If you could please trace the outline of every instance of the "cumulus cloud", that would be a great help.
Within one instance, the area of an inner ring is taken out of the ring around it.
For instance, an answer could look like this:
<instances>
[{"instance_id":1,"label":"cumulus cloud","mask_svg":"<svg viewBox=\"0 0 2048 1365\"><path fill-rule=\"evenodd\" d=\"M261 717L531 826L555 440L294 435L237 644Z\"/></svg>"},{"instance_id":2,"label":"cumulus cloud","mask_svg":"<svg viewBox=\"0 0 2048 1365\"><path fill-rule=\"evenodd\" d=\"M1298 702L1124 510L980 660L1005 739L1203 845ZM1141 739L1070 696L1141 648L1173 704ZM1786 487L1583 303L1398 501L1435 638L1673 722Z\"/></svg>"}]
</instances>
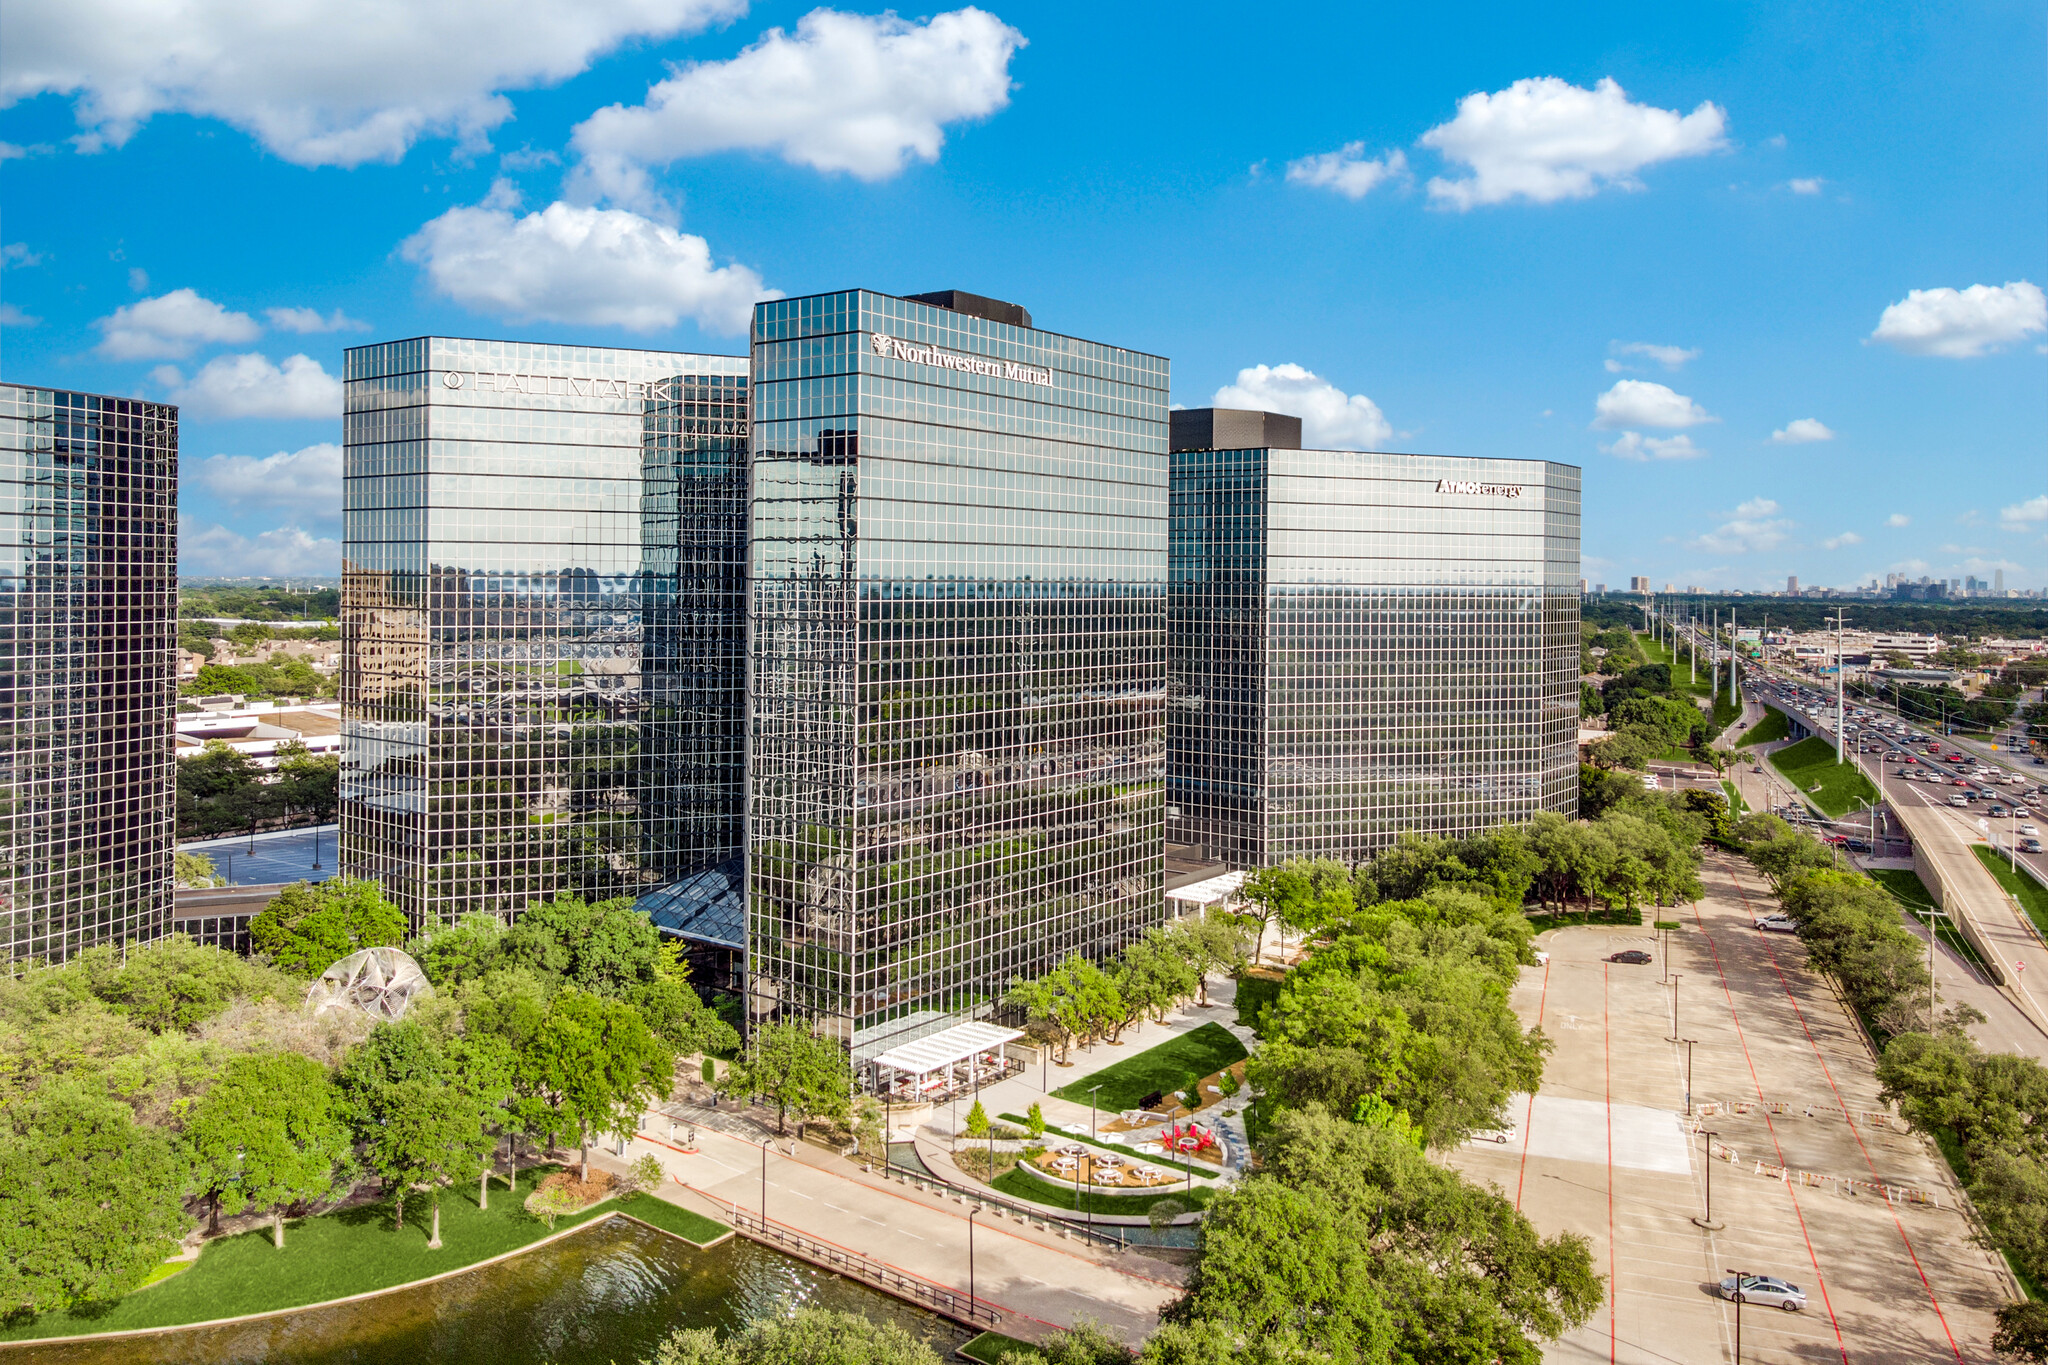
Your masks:
<instances>
[{"instance_id":1,"label":"cumulus cloud","mask_svg":"<svg viewBox=\"0 0 2048 1365\"><path fill-rule=\"evenodd\" d=\"M1473 172L1462 178L1433 177L1428 186L1432 200L1460 210L1519 199L1539 204L1588 197L1609 186L1631 190L1643 188L1635 173L1661 161L1703 154L1725 146L1726 112L1707 101L1687 115L1631 102L1616 81L1605 77L1590 91L1554 77L1520 79L1504 91L1466 95L1452 120L1429 130L1419 141Z\"/></svg>"},{"instance_id":2,"label":"cumulus cloud","mask_svg":"<svg viewBox=\"0 0 2048 1365\"><path fill-rule=\"evenodd\" d=\"M474 148L513 112L503 92L558 83L586 70L593 60L632 38L663 39L730 18L745 10L744 0L526 0L512 11L442 0L307 0L285 4L256 0L17 0L8 6L0 59L0 106L44 94L71 96L83 150L122 144L151 116L172 111L219 119L247 132L284 160L307 166L396 162L420 136L453 135Z\"/></svg>"},{"instance_id":3,"label":"cumulus cloud","mask_svg":"<svg viewBox=\"0 0 2048 1365\"><path fill-rule=\"evenodd\" d=\"M946 125L985 117L1007 106L1012 85L1008 63L1025 42L1023 35L986 11L969 7L912 23L889 13L871 17L818 8L802 18L793 34L776 27L731 60L685 65L649 89L644 104L601 108L574 130L571 143L584 160L574 180L580 195L640 206L652 203L646 170L687 157L734 150L770 150L792 163L877 181L898 173L913 158L932 163L939 155Z\"/></svg>"},{"instance_id":4,"label":"cumulus cloud","mask_svg":"<svg viewBox=\"0 0 2048 1365\"><path fill-rule=\"evenodd\" d=\"M334 575L340 571L342 544L337 538L317 538L297 525L285 525L248 537L221 525L181 516L179 523L179 572L192 576L257 576Z\"/></svg>"},{"instance_id":5,"label":"cumulus cloud","mask_svg":"<svg viewBox=\"0 0 2048 1365\"><path fill-rule=\"evenodd\" d=\"M1623 379L1596 398L1596 416L1593 425L1601 429L1636 427L1685 428L1717 420L1691 399L1664 385L1647 381Z\"/></svg>"},{"instance_id":6,"label":"cumulus cloud","mask_svg":"<svg viewBox=\"0 0 2048 1365\"><path fill-rule=\"evenodd\" d=\"M1830 551L1850 546L1863 544L1863 537L1852 531L1846 531L1835 536L1824 539L1821 543L1824 548Z\"/></svg>"},{"instance_id":7,"label":"cumulus cloud","mask_svg":"<svg viewBox=\"0 0 2048 1365\"><path fill-rule=\"evenodd\" d=\"M1789 181L1789 188L1794 194L1810 196L1821 194L1825 182L1822 178L1795 178Z\"/></svg>"},{"instance_id":8,"label":"cumulus cloud","mask_svg":"<svg viewBox=\"0 0 2048 1365\"><path fill-rule=\"evenodd\" d=\"M152 376L172 389L171 400L197 417L229 419L249 417L338 419L343 409L342 381L326 372L319 362L303 354L292 355L275 365L263 354L250 353L213 358L188 381L173 367L160 367Z\"/></svg>"},{"instance_id":9,"label":"cumulus cloud","mask_svg":"<svg viewBox=\"0 0 2048 1365\"><path fill-rule=\"evenodd\" d=\"M1897 528L1902 528L1911 524L1911 518L1908 514L1894 513L1888 516L1885 523L1888 527Z\"/></svg>"},{"instance_id":10,"label":"cumulus cloud","mask_svg":"<svg viewBox=\"0 0 2048 1365\"><path fill-rule=\"evenodd\" d=\"M1660 460L1684 460L1703 457L1707 452L1694 444L1689 436L1683 434L1668 438L1646 437L1635 431L1624 431L1615 441L1600 448L1605 452L1619 458L1637 461Z\"/></svg>"},{"instance_id":11,"label":"cumulus cloud","mask_svg":"<svg viewBox=\"0 0 2048 1365\"><path fill-rule=\"evenodd\" d=\"M756 272L738 263L715 267L707 241L629 211L556 204L518 218L497 191L483 205L455 208L427 223L400 248L407 259L422 265L435 290L474 310L517 319L615 326L642 332L672 327L684 316L720 333L745 331L755 301L782 295L766 287Z\"/></svg>"},{"instance_id":12,"label":"cumulus cloud","mask_svg":"<svg viewBox=\"0 0 2048 1365\"><path fill-rule=\"evenodd\" d=\"M1629 368L1611 356L1640 356L1654 361L1669 371L1675 371L1702 353L1699 349L1640 342L1625 343L1613 340L1609 347L1611 355L1605 364L1609 372L1620 372Z\"/></svg>"},{"instance_id":13,"label":"cumulus cloud","mask_svg":"<svg viewBox=\"0 0 2048 1365\"><path fill-rule=\"evenodd\" d=\"M1905 299L1887 306L1870 338L1911 354L1959 358L1978 357L2048 328L2048 297L2032 282L2021 280L1995 287L1979 284L1960 290L1945 288L1910 291Z\"/></svg>"},{"instance_id":14,"label":"cumulus cloud","mask_svg":"<svg viewBox=\"0 0 2048 1365\"><path fill-rule=\"evenodd\" d=\"M43 259L42 255L33 251L24 243L10 243L0 246L0 269L31 267L41 264Z\"/></svg>"},{"instance_id":15,"label":"cumulus cloud","mask_svg":"<svg viewBox=\"0 0 2048 1365\"><path fill-rule=\"evenodd\" d=\"M339 521L343 510L343 453L340 445L321 443L290 452L280 451L265 457L217 454L187 466L184 475L223 502L245 506L297 508L306 517Z\"/></svg>"},{"instance_id":16,"label":"cumulus cloud","mask_svg":"<svg viewBox=\"0 0 2048 1365\"><path fill-rule=\"evenodd\" d=\"M110 359L124 360L185 357L201 344L244 344L261 334L261 327L246 314L229 310L186 287L123 307L93 324L104 333L98 351Z\"/></svg>"},{"instance_id":17,"label":"cumulus cloud","mask_svg":"<svg viewBox=\"0 0 2048 1365\"><path fill-rule=\"evenodd\" d=\"M1270 411L1300 417L1303 422L1303 442L1308 448L1382 450L1394 432L1378 406L1366 394L1347 394L1326 380L1298 364L1286 363L1276 366L1257 365L1240 370L1234 383L1220 388L1211 400L1216 406Z\"/></svg>"},{"instance_id":18,"label":"cumulus cloud","mask_svg":"<svg viewBox=\"0 0 2048 1365\"><path fill-rule=\"evenodd\" d=\"M28 314L12 303L0 303L0 327L29 327L37 325L42 319L38 316Z\"/></svg>"},{"instance_id":19,"label":"cumulus cloud","mask_svg":"<svg viewBox=\"0 0 2048 1365\"><path fill-rule=\"evenodd\" d=\"M1407 178L1407 162L1403 152L1395 149L1378 158L1366 158L1363 142L1351 142L1335 151L1308 156L1288 163L1285 176L1289 182L1329 189L1354 201L1359 200L1382 182Z\"/></svg>"},{"instance_id":20,"label":"cumulus cloud","mask_svg":"<svg viewBox=\"0 0 2048 1365\"><path fill-rule=\"evenodd\" d=\"M1796 444L1831 441L1836 438L1836 433L1815 418L1792 419L1784 428L1774 430L1769 439L1776 444Z\"/></svg>"},{"instance_id":21,"label":"cumulus cloud","mask_svg":"<svg viewBox=\"0 0 2048 1365\"><path fill-rule=\"evenodd\" d=\"M1779 504L1767 498L1757 498L1742 503L1722 526L1695 539L1691 544L1695 548L1718 554L1737 554L1772 550L1782 543L1795 523L1777 516Z\"/></svg>"},{"instance_id":22,"label":"cumulus cloud","mask_svg":"<svg viewBox=\"0 0 2048 1365\"><path fill-rule=\"evenodd\" d=\"M299 307L295 308L270 308L265 310L265 315L273 329L305 334L345 331L369 331L368 324L348 316L338 308L325 318L315 309Z\"/></svg>"},{"instance_id":23,"label":"cumulus cloud","mask_svg":"<svg viewBox=\"0 0 2048 1365\"><path fill-rule=\"evenodd\" d=\"M2048 522L2048 495L2040 495L2017 504L2001 508L2000 515L2000 529L2024 531L2032 529L2037 523Z\"/></svg>"}]
</instances>

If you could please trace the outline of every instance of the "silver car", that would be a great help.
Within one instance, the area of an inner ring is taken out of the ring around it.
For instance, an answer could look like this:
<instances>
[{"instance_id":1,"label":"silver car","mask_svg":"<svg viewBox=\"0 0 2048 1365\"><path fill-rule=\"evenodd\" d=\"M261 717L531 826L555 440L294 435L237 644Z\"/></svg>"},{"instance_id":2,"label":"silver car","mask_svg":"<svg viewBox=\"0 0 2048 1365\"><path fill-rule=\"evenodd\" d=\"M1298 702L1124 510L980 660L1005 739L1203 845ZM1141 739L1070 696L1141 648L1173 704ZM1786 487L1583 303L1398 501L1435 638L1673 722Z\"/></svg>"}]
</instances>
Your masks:
<instances>
[{"instance_id":1,"label":"silver car","mask_svg":"<svg viewBox=\"0 0 2048 1365\"><path fill-rule=\"evenodd\" d=\"M1736 1277L1724 1277L1718 1286L1722 1298L1738 1302L1778 1307L1786 1311L1797 1311L1806 1307L1806 1297L1800 1287L1778 1278L1767 1276L1744 1275L1738 1288Z\"/></svg>"}]
</instances>

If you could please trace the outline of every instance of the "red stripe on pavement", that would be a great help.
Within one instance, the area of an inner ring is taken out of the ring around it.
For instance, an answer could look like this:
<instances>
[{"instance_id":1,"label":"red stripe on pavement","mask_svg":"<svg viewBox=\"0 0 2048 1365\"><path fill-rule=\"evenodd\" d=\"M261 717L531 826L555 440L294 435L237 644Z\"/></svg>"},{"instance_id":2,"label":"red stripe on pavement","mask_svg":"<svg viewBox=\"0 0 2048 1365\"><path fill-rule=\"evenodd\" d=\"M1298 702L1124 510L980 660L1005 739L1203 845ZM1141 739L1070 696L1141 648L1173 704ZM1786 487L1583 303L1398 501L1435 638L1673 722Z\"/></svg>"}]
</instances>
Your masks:
<instances>
[{"instance_id":1,"label":"red stripe on pavement","mask_svg":"<svg viewBox=\"0 0 2048 1365\"><path fill-rule=\"evenodd\" d=\"M1536 1091L1531 1091L1529 1097L1522 1132L1522 1151L1519 1170L1515 1205L1518 1212L1521 1208L1523 1188L1525 1180L1530 1128L1533 1118L1533 1102ZM1539 1003L1537 1027L1542 1028L1547 1000L1547 985L1550 966L1547 960L1544 965L1543 983Z\"/></svg>"},{"instance_id":2,"label":"red stripe on pavement","mask_svg":"<svg viewBox=\"0 0 2048 1365\"><path fill-rule=\"evenodd\" d=\"M1603 1080L1606 1121L1607 1165L1607 1188L1606 1192L1610 1266L1608 1298L1610 1313L1610 1362L1617 1361L1616 1302L1618 1291L1613 1210L1613 1191L1614 1185L1612 1143L1611 1082L1611 1027L1608 1003L1608 989L1611 967L1603 961Z\"/></svg>"}]
</instances>

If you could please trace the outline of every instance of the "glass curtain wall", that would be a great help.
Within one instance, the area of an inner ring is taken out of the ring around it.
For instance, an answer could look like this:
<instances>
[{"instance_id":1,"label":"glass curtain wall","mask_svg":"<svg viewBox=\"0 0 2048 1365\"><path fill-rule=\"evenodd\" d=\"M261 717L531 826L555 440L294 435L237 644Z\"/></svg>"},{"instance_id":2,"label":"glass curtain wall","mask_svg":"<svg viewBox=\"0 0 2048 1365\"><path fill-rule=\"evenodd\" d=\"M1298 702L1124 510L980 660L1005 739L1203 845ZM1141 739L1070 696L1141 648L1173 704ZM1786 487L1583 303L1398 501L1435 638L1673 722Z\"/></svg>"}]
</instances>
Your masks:
<instances>
[{"instance_id":1,"label":"glass curtain wall","mask_svg":"<svg viewBox=\"0 0 2048 1365\"><path fill-rule=\"evenodd\" d=\"M652 756L675 751L677 669L645 660L647 465L677 470L709 452L684 450L689 423L732 425L746 390L744 358L445 338L419 338L350 350L345 418L347 515L343 592L342 869L379 878L416 923L481 911L505 918L559 891L597 898L639 894L671 873L670 858L689 856L705 821L679 811ZM669 650L698 619L679 603L674 578L686 561L672 552L658 613L657 647ZM658 809L663 833L650 837L642 817ZM660 707L649 706L648 676L660 677ZM664 504L658 491L651 506L660 528Z\"/></svg>"},{"instance_id":2,"label":"glass curtain wall","mask_svg":"<svg viewBox=\"0 0 2048 1365\"><path fill-rule=\"evenodd\" d=\"M1041 973L1070 951L1100 957L1162 917L1168 362L1151 356L861 291L760 304L755 313L748 950L751 1016L808 1018L864 1058L988 1008L1014 976Z\"/></svg>"},{"instance_id":3,"label":"glass curtain wall","mask_svg":"<svg viewBox=\"0 0 2048 1365\"><path fill-rule=\"evenodd\" d=\"M154 939L166 932L171 909L175 806L177 409L169 404L0 384L0 765L0 915L8 959L63 959L93 944Z\"/></svg>"},{"instance_id":4,"label":"glass curtain wall","mask_svg":"<svg viewBox=\"0 0 2048 1365\"><path fill-rule=\"evenodd\" d=\"M1523 819L1539 810L1575 812L1578 644L1579 470L1550 463L1280 449L1175 453L1173 497L1173 691L1170 738L1174 835L1244 867L1298 857L1366 858L1405 832L1456 834Z\"/></svg>"}]
</instances>

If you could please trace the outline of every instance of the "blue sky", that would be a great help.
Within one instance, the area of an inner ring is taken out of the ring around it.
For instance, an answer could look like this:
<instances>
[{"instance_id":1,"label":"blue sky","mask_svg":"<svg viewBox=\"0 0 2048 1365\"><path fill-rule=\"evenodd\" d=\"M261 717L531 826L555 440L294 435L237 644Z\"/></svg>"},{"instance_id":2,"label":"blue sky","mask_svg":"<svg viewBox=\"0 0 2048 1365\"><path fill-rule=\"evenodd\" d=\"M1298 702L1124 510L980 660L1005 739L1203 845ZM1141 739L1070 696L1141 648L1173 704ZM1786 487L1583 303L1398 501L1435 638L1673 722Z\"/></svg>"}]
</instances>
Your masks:
<instances>
[{"instance_id":1,"label":"blue sky","mask_svg":"<svg viewBox=\"0 0 2048 1365\"><path fill-rule=\"evenodd\" d=\"M751 299L858 285L904 293L955 286L1025 303L1041 326L1172 356L1176 402L1259 404L1298 411L1321 444L1560 460L1584 467L1587 577L1745 588L1862 582L1887 572L2048 582L2048 230L2042 11L2037 3L1329 7L1320 13L1177 5L1033 5L902 13L706 0L153 4L150 0L15 0L0 12L0 374L12 379L183 402L183 555L187 573L334 573L339 561L339 361L346 344L434 332L739 353Z\"/></svg>"}]
</instances>

